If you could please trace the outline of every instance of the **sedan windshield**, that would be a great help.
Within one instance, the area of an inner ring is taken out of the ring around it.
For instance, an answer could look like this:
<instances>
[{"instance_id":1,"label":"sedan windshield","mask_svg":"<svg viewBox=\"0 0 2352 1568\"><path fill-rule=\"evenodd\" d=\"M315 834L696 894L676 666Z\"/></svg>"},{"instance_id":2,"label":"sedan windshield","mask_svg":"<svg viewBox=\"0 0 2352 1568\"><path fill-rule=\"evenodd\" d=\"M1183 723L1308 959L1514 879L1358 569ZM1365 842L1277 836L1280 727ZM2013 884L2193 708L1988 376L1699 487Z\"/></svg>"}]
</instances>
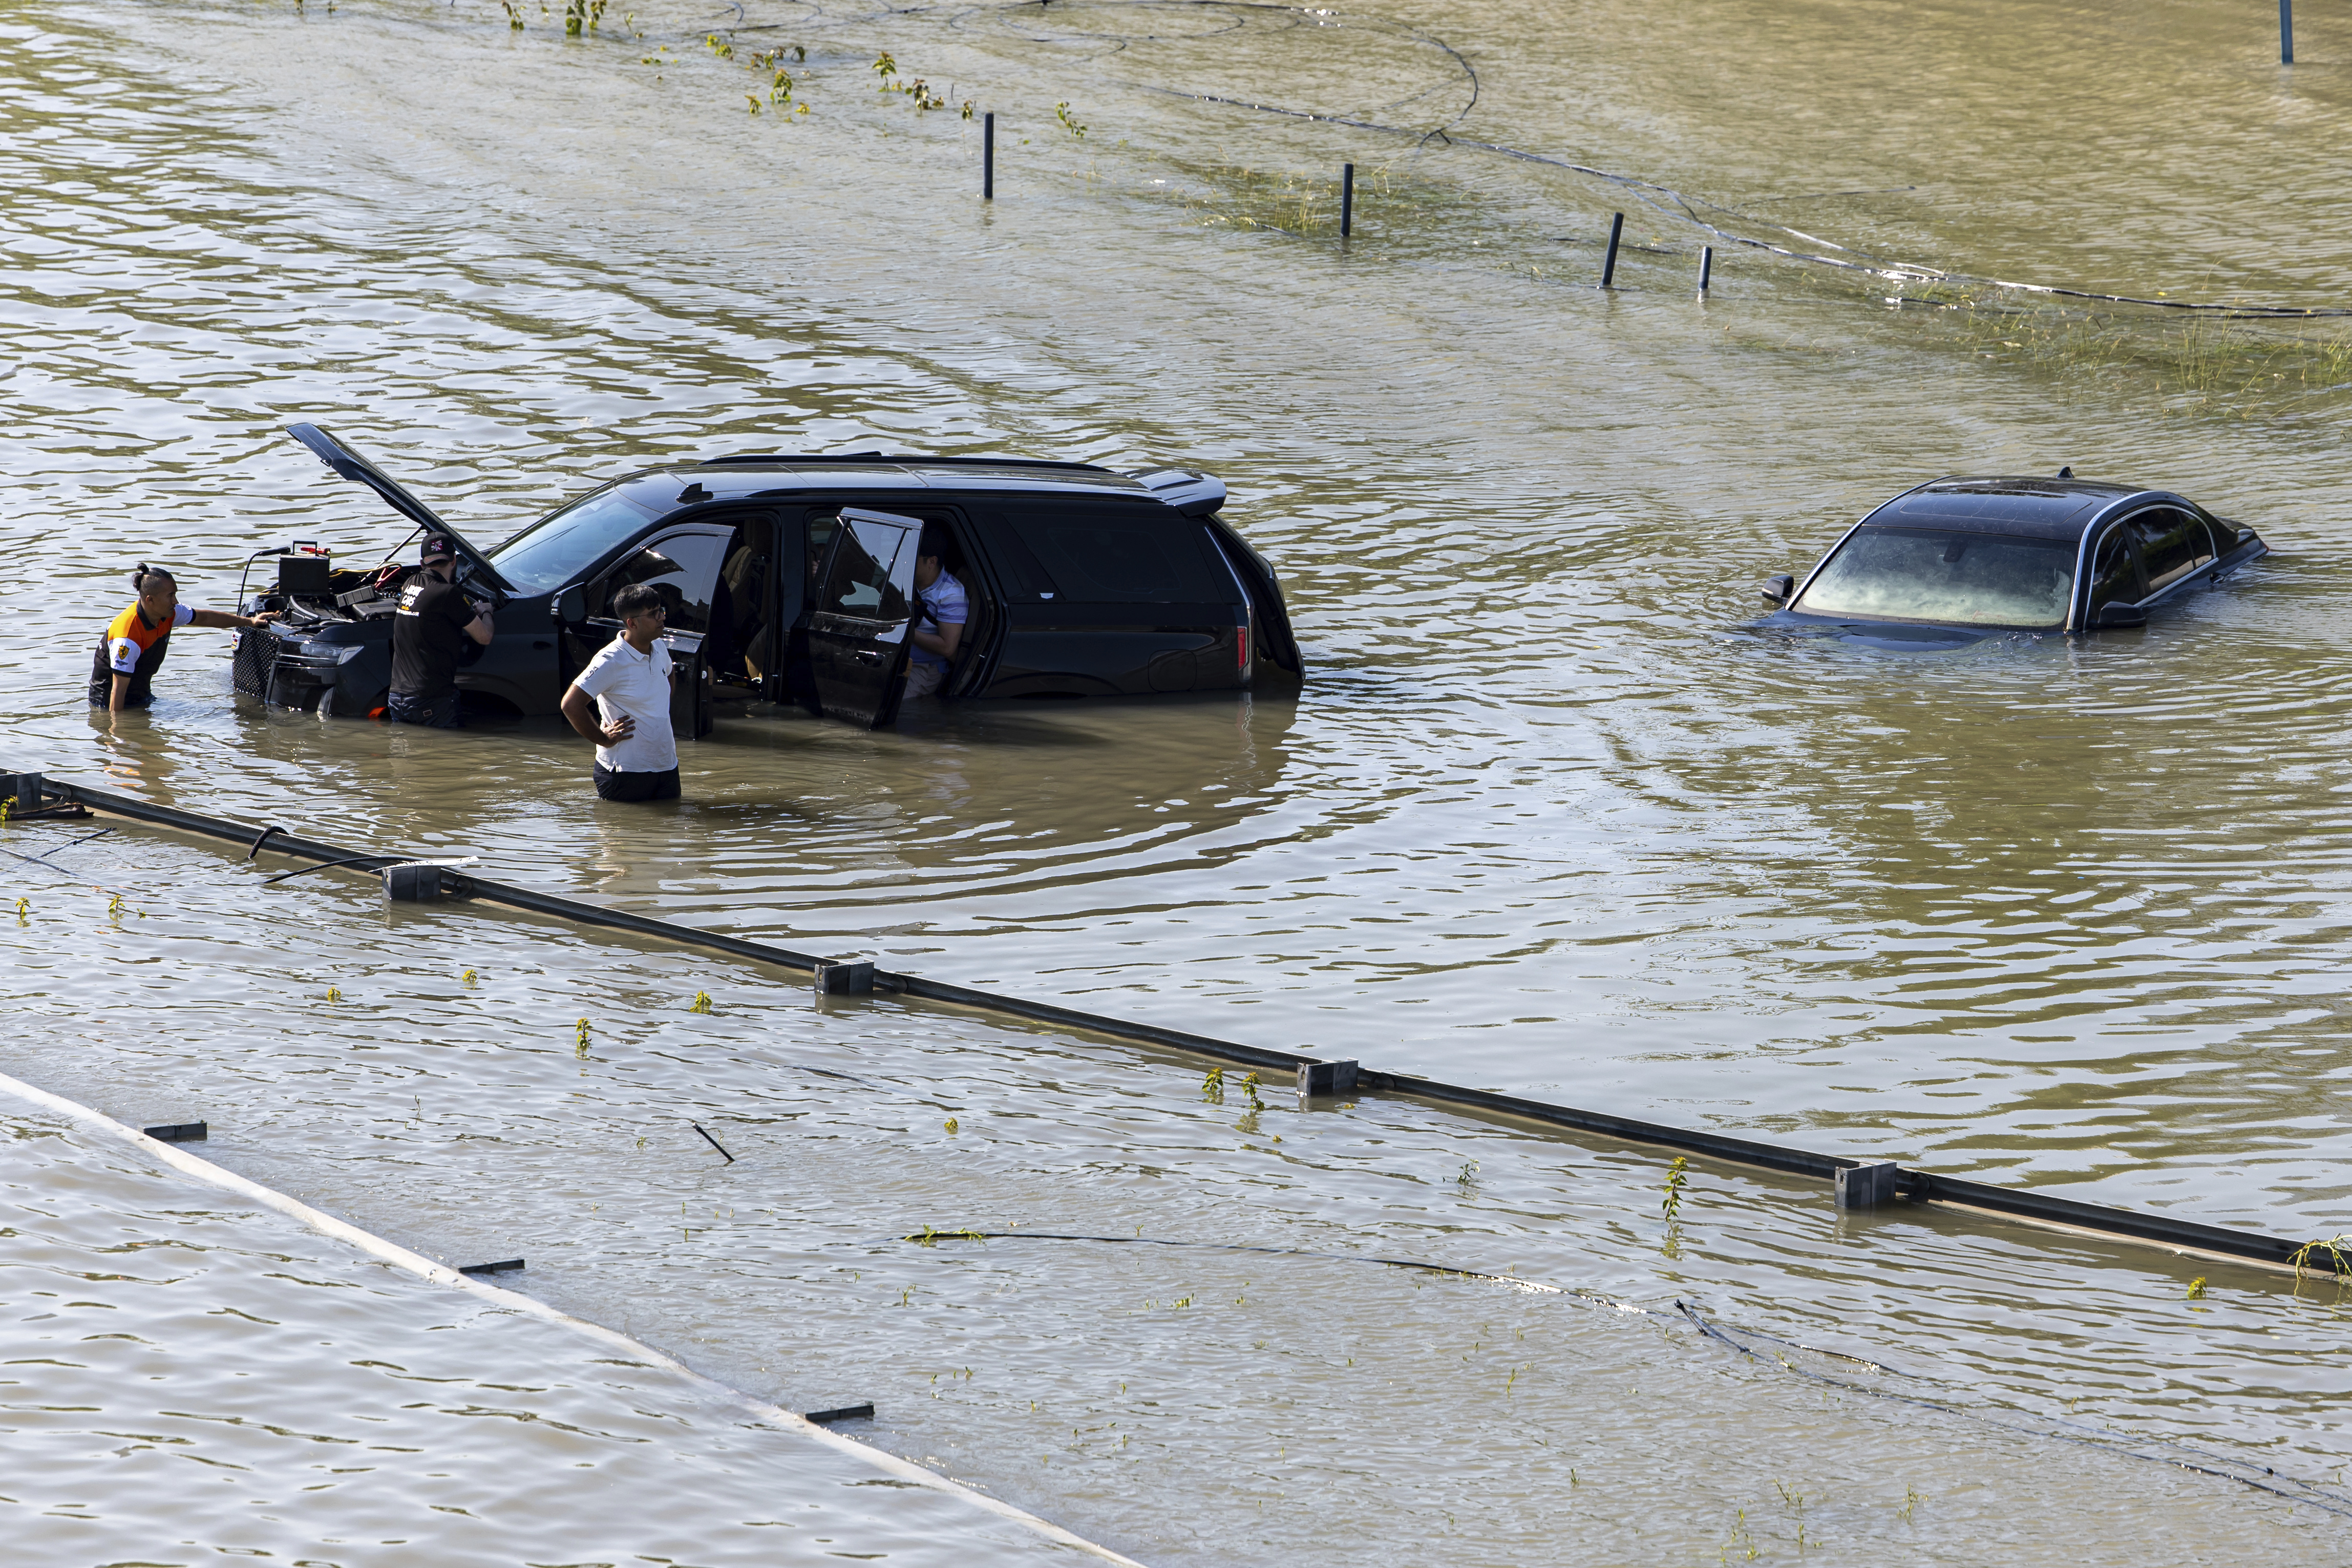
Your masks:
<instances>
[{"instance_id":1,"label":"sedan windshield","mask_svg":"<svg viewBox=\"0 0 2352 1568\"><path fill-rule=\"evenodd\" d=\"M607 490L591 495L530 525L489 552L489 560L519 592L526 595L548 592L569 585L610 551L625 542L655 515L617 490Z\"/></svg>"},{"instance_id":2,"label":"sedan windshield","mask_svg":"<svg viewBox=\"0 0 2352 1568\"><path fill-rule=\"evenodd\" d=\"M1966 531L1864 527L1837 550L1791 607L1798 612L1839 617L2042 628L2063 626L2071 595L2075 547L2069 542Z\"/></svg>"}]
</instances>

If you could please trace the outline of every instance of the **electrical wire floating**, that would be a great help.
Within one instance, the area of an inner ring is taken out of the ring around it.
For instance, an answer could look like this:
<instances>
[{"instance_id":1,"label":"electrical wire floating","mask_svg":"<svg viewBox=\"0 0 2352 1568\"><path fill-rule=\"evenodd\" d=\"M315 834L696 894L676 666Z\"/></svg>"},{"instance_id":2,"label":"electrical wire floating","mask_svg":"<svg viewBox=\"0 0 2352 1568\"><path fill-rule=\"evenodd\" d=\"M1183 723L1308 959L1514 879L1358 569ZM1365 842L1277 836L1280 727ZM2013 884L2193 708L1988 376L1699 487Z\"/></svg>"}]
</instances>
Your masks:
<instances>
[{"instance_id":1,"label":"electrical wire floating","mask_svg":"<svg viewBox=\"0 0 2352 1568\"><path fill-rule=\"evenodd\" d=\"M950 1240L1070 1242L1158 1247L1251 1255L1295 1257L1398 1268L1437 1278L1482 1281L1529 1294L1573 1298L1630 1316L1686 1322L1705 1337L1760 1365L1756 1342L1850 1363L1876 1373L1909 1377L1867 1358L1810 1347L1758 1331L1728 1331L1678 1299L1671 1310L1622 1300L1596 1290L1411 1259L1271 1246L1184 1241L1158 1237L927 1227L899 1239L929 1247ZM2003 1420L1953 1402L1817 1372L1779 1353L1769 1358L1783 1370L1814 1384L1967 1420L2007 1433L2071 1443L2133 1459L2227 1480L2345 1518L2352 1518L2352 1499L2296 1478L2281 1476L2273 1468L2183 1446L2170 1450L2149 1441L2118 1441L2114 1433L2065 1418Z\"/></svg>"}]
</instances>

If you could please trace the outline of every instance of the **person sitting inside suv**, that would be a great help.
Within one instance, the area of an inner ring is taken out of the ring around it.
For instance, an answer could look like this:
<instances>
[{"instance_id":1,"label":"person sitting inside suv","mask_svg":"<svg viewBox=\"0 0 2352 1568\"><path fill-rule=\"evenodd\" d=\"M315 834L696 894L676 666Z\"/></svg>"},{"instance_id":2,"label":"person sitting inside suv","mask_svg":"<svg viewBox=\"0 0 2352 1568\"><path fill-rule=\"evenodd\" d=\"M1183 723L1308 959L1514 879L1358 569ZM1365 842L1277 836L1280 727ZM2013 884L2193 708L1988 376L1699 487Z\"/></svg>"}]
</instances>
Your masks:
<instances>
[{"instance_id":1,"label":"person sitting inside suv","mask_svg":"<svg viewBox=\"0 0 2352 1568\"><path fill-rule=\"evenodd\" d=\"M944 558L952 546L949 532L938 524L927 524L921 531L914 578L917 590L917 609L911 631L911 647L906 697L931 697L940 690L950 672L969 617L968 598L962 584L943 566Z\"/></svg>"}]
</instances>

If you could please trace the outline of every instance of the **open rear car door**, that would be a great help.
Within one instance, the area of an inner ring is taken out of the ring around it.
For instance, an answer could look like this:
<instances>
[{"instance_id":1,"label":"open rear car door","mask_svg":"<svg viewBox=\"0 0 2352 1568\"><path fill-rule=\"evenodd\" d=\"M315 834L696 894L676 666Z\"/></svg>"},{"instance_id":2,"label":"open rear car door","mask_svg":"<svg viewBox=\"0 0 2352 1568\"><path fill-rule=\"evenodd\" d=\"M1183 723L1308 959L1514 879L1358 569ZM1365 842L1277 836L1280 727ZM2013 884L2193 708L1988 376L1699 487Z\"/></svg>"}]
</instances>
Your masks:
<instances>
[{"instance_id":1,"label":"open rear car door","mask_svg":"<svg viewBox=\"0 0 2352 1568\"><path fill-rule=\"evenodd\" d=\"M811 671L822 713L870 729L885 726L895 717L904 688L915 593L914 572L922 523L916 519L845 507L818 576L820 585L808 626Z\"/></svg>"}]
</instances>

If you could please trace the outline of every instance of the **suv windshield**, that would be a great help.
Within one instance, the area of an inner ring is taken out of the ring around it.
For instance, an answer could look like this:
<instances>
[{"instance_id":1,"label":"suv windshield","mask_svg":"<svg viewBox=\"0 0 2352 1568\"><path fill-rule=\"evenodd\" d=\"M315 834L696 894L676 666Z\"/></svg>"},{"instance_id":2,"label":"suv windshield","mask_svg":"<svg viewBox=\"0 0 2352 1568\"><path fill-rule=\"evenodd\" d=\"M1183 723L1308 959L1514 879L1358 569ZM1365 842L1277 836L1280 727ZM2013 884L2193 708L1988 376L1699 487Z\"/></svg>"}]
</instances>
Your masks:
<instances>
[{"instance_id":1,"label":"suv windshield","mask_svg":"<svg viewBox=\"0 0 2352 1568\"><path fill-rule=\"evenodd\" d=\"M1843 542L1790 608L1802 613L1855 618L2055 628L2063 625L2071 595L2076 546L2070 542L1953 531L1864 527Z\"/></svg>"},{"instance_id":2,"label":"suv windshield","mask_svg":"<svg viewBox=\"0 0 2352 1568\"><path fill-rule=\"evenodd\" d=\"M654 513L615 489L593 494L530 525L488 552L489 560L520 595L547 592L568 585L611 550L625 542L654 518Z\"/></svg>"}]
</instances>

